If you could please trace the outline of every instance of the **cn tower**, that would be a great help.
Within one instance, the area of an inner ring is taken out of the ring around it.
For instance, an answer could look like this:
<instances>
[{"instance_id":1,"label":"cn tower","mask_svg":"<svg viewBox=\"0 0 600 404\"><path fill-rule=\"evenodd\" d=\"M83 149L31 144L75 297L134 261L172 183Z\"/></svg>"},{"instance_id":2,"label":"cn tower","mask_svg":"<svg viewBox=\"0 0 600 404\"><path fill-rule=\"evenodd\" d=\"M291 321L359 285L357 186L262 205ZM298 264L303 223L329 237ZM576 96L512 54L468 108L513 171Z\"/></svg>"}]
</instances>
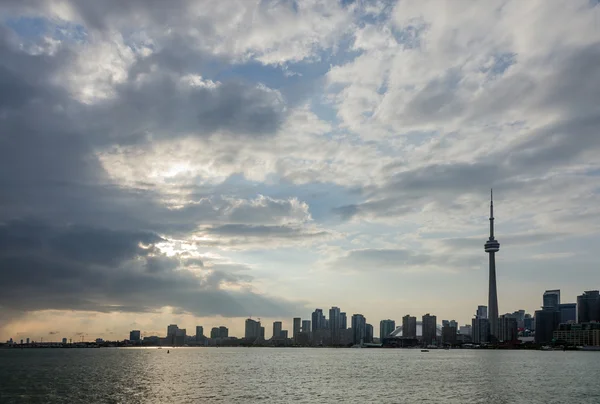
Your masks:
<instances>
[{"instance_id":1,"label":"cn tower","mask_svg":"<svg viewBox=\"0 0 600 404\"><path fill-rule=\"evenodd\" d=\"M490 235L488 241L484 244L485 252L489 254L489 286L488 309L488 316L490 328L490 334L493 341L497 340L498 334L498 305L496 279L495 257L495 253L499 251L500 245L498 241L494 237L494 227L493 204L493 190L491 190L490 213Z\"/></svg>"}]
</instances>

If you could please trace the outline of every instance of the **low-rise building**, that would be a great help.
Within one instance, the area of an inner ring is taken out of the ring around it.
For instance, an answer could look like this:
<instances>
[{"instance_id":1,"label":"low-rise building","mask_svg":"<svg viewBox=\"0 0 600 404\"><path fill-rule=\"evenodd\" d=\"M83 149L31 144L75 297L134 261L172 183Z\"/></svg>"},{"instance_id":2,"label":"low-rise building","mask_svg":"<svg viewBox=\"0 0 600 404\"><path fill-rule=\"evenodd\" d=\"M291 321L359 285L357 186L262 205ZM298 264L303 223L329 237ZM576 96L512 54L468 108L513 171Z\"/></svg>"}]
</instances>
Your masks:
<instances>
[{"instance_id":1,"label":"low-rise building","mask_svg":"<svg viewBox=\"0 0 600 404\"><path fill-rule=\"evenodd\" d=\"M554 331L553 336L555 342L575 346L600 346L600 323L582 323L580 324L560 324L558 330Z\"/></svg>"}]
</instances>

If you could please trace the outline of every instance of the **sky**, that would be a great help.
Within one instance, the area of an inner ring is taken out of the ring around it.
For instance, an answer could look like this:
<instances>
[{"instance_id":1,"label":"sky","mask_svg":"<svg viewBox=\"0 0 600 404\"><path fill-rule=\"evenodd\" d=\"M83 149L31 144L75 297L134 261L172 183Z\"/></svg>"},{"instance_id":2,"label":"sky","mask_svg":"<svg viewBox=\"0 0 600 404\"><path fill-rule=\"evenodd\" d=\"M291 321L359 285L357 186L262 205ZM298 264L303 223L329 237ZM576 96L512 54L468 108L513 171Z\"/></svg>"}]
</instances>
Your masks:
<instances>
[{"instance_id":1,"label":"sky","mask_svg":"<svg viewBox=\"0 0 600 404\"><path fill-rule=\"evenodd\" d=\"M124 339L133 328L145 335L164 335L172 322L194 334L195 325L229 327L230 335L243 336L244 318L261 318L270 337L275 319L291 330L292 316L307 319L315 308L339 307L349 315L360 312L379 331L379 320L427 313L469 324L478 304L487 304L488 259L482 247L488 237L489 189L494 188L496 236L502 246L496 257L499 313L539 309L545 289L561 289L563 302L573 302L582 291L600 288L600 271L594 250L600 239L600 4L591 0L549 1L270 0L158 1L3 0L0 9L0 339Z\"/></svg>"}]
</instances>

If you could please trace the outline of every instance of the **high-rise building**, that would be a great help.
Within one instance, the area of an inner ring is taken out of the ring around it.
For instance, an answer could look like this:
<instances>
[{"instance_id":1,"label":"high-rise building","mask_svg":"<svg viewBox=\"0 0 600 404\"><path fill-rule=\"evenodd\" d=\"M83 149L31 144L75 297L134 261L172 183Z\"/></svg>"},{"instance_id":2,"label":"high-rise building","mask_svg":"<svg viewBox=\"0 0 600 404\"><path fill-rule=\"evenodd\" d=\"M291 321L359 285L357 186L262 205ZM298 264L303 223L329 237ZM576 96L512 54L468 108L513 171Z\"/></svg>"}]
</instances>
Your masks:
<instances>
[{"instance_id":1,"label":"high-rise building","mask_svg":"<svg viewBox=\"0 0 600 404\"><path fill-rule=\"evenodd\" d=\"M497 340L498 334L498 305L497 292L496 277L495 254L500 248L500 244L494 237L494 227L493 204L493 193L491 193L490 210L490 235L488 241L485 243L484 248L485 252L489 254L489 281L488 304L488 318L490 321L490 333L493 338Z\"/></svg>"},{"instance_id":2,"label":"high-rise building","mask_svg":"<svg viewBox=\"0 0 600 404\"><path fill-rule=\"evenodd\" d=\"M296 342L298 334L300 333L301 329L301 318L297 317L295 318L293 318L293 336L294 342Z\"/></svg>"},{"instance_id":3,"label":"high-rise building","mask_svg":"<svg viewBox=\"0 0 600 404\"><path fill-rule=\"evenodd\" d=\"M577 318L577 303L561 303L559 306L559 310L561 314L561 323L575 323Z\"/></svg>"},{"instance_id":4,"label":"high-rise building","mask_svg":"<svg viewBox=\"0 0 600 404\"><path fill-rule=\"evenodd\" d=\"M264 326L260 326L260 339L264 340L265 338L265 328Z\"/></svg>"},{"instance_id":5,"label":"high-rise building","mask_svg":"<svg viewBox=\"0 0 600 404\"><path fill-rule=\"evenodd\" d=\"M329 328L331 333L332 345L338 345L340 340L341 318L340 314L341 312L338 307L332 307L329 311Z\"/></svg>"},{"instance_id":6,"label":"high-rise building","mask_svg":"<svg viewBox=\"0 0 600 404\"><path fill-rule=\"evenodd\" d=\"M325 328L325 317L324 317L322 309L317 308L312 314L312 329L313 333L317 330L319 330Z\"/></svg>"},{"instance_id":7,"label":"high-rise building","mask_svg":"<svg viewBox=\"0 0 600 404\"><path fill-rule=\"evenodd\" d=\"M365 326L365 337L364 342L367 343L373 343L373 338L374 330L372 325L367 323Z\"/></svg>"},{"instance_id":8,"label":"high-rise building","mask_svg":"<svg viewBox=\"0 0 600 404\"><path fill-rule=\"evenodd\" d=\"M288 330L282 330L281 329L279 338L283 340L287 339L288 337Z\"/></svg>"},{"instance_id":9,"label":"high-rise building","mask_svg":"<svg viewBox=\"0 0 600 404\"><path fill-rule=\"evenodd\" d=\"M273 323L273 332L272 339L277 339L281 337L282 326L282 322L280 321L276 321L274 322Z\"/></svg>"},{"instance_id":10,"label":"high-rise building","mask_svg":"<svg viewBox=\"0 0 600 404\"><path fill-rule=\"evenodd\" d=\"M453 321L445 321L444 319L442 329L442 341L444 344L448 344L452 345L457 343L457 326L456 321L452 320Z\"/></svg>"},{"instance_id":11,"label":"high-rise building","mask_svg":"<svg viewBox=\"0 0 600 404\"><path fill-rule=\"evenodd\" d=\"M577 323L586 323L595 321L600 323L600 292L597 290L590 291L586 291L581 295L577 297Z\"/></svg>"},{"instance_id":12,"label":"high-rise building","mask_svg":"<svg viewBox=\"0 0 600 404\"><path fill-rule=\"evenodd\" d=\"M245 328L244 339L248 340L253 342L261 338L261 325L260 321L257 321L249 318L245 320Z\"/></svg>"},{"instance_id":13,"label":"high-rise building","mask_svg":"<svg viewBox=\"0 0 600 404\"><path fill-rule=\"evenodd\" d=\"M178 326L176 324L172 324L167 327L167 336L177 335Z\"/></svg>"},{"instance_id":14,"label":"high-rise building","mask_svg":"<svg viewBox=\"0 0 600 404\"><path fill-rule=\"evenodd\" d=\"M387 337L394 331L396 327L395 325L395 321L388 319L386 320L381 320L380 323L380 335L379 333L380 340L383 340L383 338Z\"/></svg>"},{"instance_id":15,"label":"high-rise building","mask_svg":"<svg viewBox=\"0 0 600 404\"><path fill-rule=\"evenodd\" d=\"M311 331L311 321L309 320L302 320L302 332L306 333L310 333Z\"/></svg>"},{"instance_id":16,"label":"high-rise building","mask_svg":"<svg viewBox=\"0 0 600 404\"><path fill-rule=\"evenodd\" d=\"M177 329L175 337L175 345L183 345L185 342L186 337L187 333L186 334L186 329Z\"/></svg>"},{"instance_id":17,"label":"high-rise building","mask_svg":"<svg viewBox=\"0 0 600 404\"><path fill-rule=\"evenodd\" d=\"M354 344L360 344L365 342L366 334L366 321L365 317L361 314L353 314L351 321L351 327L353 331L354 335Z\"/></svg>"},{"instance_id":18,"label":"high-rise building","mask_svg":"<svg viewBox=\"0 0 600 404\"><path fill-rule=\"evenodd\" d=\"M345 312L341 312L340 315L340 328L343 329L347 329L347 315Z\"/></svg>"},{"instance_id":19,"label":"high-rise building","mask_svg":"<svg viewBox=\"0 0 600 404\"><path fill-rule=\"evenodd\" d=\"M196 333L195 338L197 342L201 341L204 339L203 326L196 326Z\"/></svg>"},{"instance_id":20,"label":"high-rise building","mask_svg":"<svg viewBox=\"0 0 600 404\"><path fill-rule=\"evenodd\" d=\"M224 326L220 326L219 329L219 337L222 338L228 338L228 328Z\"/></svg>"},{"instance_id":21,"label":"high-rise building","mask_svg":"<svg viewBox=\"0 0 600 404\"><path fill-rule=\"evenodd\" d=\"M498 320L499 323L498 328L498 340L502 342L506 342L513 341L517 340L518 334L518 325L517 318L514 317L513 314L506 314L500 316Z\"/></svg>"},{"instance_id":22,"label":"high-rise building","mask_svg":"<svg viewBox=\"0 0 600 404\"><path fill-rule=\"evenodd\" d=\"M560 323L560 312L552 307L543 307L542 310L535 311L535 342L540 344L552 342L553 337L553 333L557 330Z\"/></svg>"},{"instance_id":23,"label":"high-rise building","mask_svg":"<svg viewBox=\"0 0 600 404\"><path fill-rule=\"evenodd\" d=\"M405 315L402 319L402 337L405 338L417 338L417 322L416 317L413 317L409 315Z\"/></svg>"},{"instance_id":24,"label":"high-rise building","mask_svg":"<svg viewBox=\"0 0 600 404\"><path fill-rule=\"evenodd\" d=\"M214 327L211 329L210 338L212 339L216 339L220 337L220 332L219 327Z\"/></svg>"},{"instance_id":25,"label":"high-rise building","mask_svg":"<svg viewBox=\"0 0 600 404\"><path fill-rule=\"evenodd\" d=\"M556 289L558 290L546 290L543 295L543 307L552 308L555 310L559 310L560 300L560 290Z\"/></svg>"},{"instance_id":26,"label":"high-rise building","mask_svg":"<svg viewBox=\"0 0 600 404\"><path fill-rule=\"evenodd\" d=\"M459 327L459 334L464 335L472 336L472 325L465 325Z\"/></svg>"},{"instance_id":27,"label":"high-rise building","mask_svg":"<svg viewBox=\"0 0 600 404\"><path fill-rule=\"evenodd\" d=\"M488 313L487 306L480 305L477 307L476 318L483 318L487 319L488 317Z\"/></svg>"},{"instance_id":28,"label":"high-rise building","mask_svg":"<svg viewBox=\"0 0 600 404\"><path fill-rule=\"evenodd\" d=\"M437 341L437 319L435 315L431 315L428 313L422 316L422 334L423 342L426 346L432 344Z\"/></svg>"},{"instance_id":29,"label":"high-rise building","mask_svg":"<svg viewBox=\"0 0 600 404\"><path fill-rule=\"evenodd\" d=\"M476 317L477 318L472 319L472 339L473 343L478 344L483 344L489 342L490 329L489 324L489 319Z\"/></svg>"},{"instance_id":30,"label":"high-rise building","mask_svg":"<svg viewBox=\"0 0 600 404\"><path fill-rule=\"evenodd\" d=\"M140 330L132 330L131 332L130 330L129 340L132 341L140 341L141 337L141 333Z\"/></svg>"},{"instance_id":31,"label":"high-rise building","mask_svg":"<svg viewBox=\"0 0 600 404\"><path fill-rule=\"evenodd\" d=\"M530 315L532 314L525 314L524 319L524 323L523 328L526 330L532 331L535 330L535 323L534 318Z\"/></svg>"}]
</instances>

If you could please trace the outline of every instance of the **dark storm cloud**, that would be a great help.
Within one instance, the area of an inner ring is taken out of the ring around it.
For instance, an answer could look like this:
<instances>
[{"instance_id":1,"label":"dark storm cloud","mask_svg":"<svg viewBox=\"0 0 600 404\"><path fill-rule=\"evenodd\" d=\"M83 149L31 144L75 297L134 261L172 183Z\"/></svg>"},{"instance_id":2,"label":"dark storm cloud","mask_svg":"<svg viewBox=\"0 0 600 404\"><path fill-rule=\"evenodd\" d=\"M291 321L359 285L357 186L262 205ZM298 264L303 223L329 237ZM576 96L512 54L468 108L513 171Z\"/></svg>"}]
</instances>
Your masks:
<instances>
[{"instance_id":1,"label":"dark storm cloud","mask_svg":"<svg viewBox=\"0 0 600 404\"><path fill-rule=\"evenodd\" d=\"M252 279L250 275L237 273L226 267L217 266L203 278L184 268L183 261L161 255L148 256L149 251L153 251L152 244L161 240L158 236L149 233L108 231L104 229L93 228L63 227L20 221L3 224L0 228L1 244L19 247L0 249L0 274L3 280L0 284L0 306L14 311L18 310L27 311L47 309L109 312L114 311L140 312L153 311L165 306L172 306L200 316L220 315L227 316L243 316L253 313L260 313L265 316L288 315L293 311L293 303L256 294L247 289L232 291L221 288L225 283L242 284Z\"/></svg>"}]
</instances>

